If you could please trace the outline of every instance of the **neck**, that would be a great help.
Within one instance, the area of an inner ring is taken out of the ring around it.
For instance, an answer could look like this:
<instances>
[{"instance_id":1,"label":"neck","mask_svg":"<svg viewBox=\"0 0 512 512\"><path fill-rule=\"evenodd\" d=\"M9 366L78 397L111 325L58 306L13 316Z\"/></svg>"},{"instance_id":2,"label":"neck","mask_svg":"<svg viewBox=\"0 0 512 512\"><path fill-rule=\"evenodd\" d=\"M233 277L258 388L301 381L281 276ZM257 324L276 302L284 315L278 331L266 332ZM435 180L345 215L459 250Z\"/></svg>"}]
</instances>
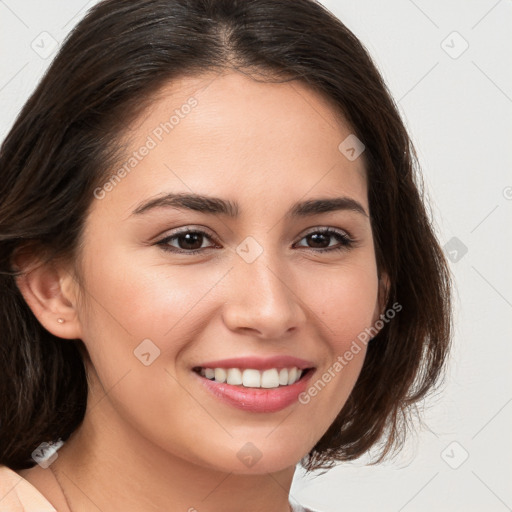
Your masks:
<instances>
[{"instance_id":1,"label":"neck","mask_svg":"<svg viewBox=\"0 0 512 512\"><path fill-rule=\"evenodd\" d=\"M154 444L125 423L120 421L107 396L88 409L84 421L59 451L59 455L53 465L71 511L122 510L126 512L154 512L168 509L172 503L172 510L192 512L260 512L271 510L277 512L290 512L288 498L295 467L290 467L274 473L254 474L238 474L216 470L167 452Z\"/></svg>"}]
</instances>

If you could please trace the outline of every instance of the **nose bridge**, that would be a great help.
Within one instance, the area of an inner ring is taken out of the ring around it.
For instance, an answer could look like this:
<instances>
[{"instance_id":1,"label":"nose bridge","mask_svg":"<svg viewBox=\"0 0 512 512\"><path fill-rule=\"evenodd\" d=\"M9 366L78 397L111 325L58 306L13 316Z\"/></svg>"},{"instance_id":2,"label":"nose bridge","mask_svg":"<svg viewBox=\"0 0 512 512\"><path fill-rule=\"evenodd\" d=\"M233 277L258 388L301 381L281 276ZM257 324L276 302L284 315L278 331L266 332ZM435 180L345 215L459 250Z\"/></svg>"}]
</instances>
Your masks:
<instances>
[{"instance_id":1,"label":"nose bridge","mask_svg":"<svg viewBox=\"0 0 512 512\"><path fill-rule=\"evenodd\" d=\"M269 246L264 247L252 237L247 237L236 249L234 257L234 267L230 275L230 279L225 317L227 324L234 329L239 328L254 329L262 335L273 337L281 336L304 321L305 316L300 305L293 285L291 273L287 271L286 262L278 250Z\"/></svg>"}]
</instances>

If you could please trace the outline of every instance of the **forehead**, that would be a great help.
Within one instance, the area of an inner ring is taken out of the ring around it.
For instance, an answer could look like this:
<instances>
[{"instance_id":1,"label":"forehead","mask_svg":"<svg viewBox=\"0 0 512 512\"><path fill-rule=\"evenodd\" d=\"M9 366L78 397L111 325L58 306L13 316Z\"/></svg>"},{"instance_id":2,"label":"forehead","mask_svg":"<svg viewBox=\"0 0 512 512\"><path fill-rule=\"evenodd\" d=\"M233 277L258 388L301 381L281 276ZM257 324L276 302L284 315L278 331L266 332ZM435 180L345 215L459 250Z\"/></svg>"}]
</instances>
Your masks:
<instances>
[{"instance_id":1,"label":"forehead","mask_svg":"<svg viewBox=\"0 0 512 512\"><path fill-rule=\"evenodd\" d=\"M107 195L108 202L122 202L126 212L143 198L171 191L235 197L238 203L254 203L256 199L282 202L289 196L295 200L309 196L350 195L366 205L366 176L363 157L350 160L339 150L341 145L353 132L331 101L311 89L308 85L296 80L280 83L257 81L241 73L232 72L223 74L208 74L177 79L162 88L145 112L129 126L125 133L126 151L121 162L112 170L114 174L124 166L123 178L113 183L113 191Z\"/></svg>"}]
</instances>

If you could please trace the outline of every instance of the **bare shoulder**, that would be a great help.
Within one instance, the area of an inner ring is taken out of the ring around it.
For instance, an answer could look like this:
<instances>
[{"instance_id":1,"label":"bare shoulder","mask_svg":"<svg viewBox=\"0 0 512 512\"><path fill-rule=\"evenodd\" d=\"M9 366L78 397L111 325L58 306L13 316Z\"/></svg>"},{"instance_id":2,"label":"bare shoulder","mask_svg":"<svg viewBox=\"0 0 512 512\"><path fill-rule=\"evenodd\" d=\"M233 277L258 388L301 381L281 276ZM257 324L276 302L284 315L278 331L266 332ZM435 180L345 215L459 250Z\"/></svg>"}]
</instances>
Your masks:
<instances>
[{"instance_id":1,"label":"bare shoulder","mask_svg":"<svg viewBox=\"0 0 512 512\"><path fill-rule=\"evenodd\" d=\"M21 470L13 470L6 466L0 464L0 512L7 510L14 512L23 512L27 510L34 510L35 507L42 512L56 512L56 509L61 510L67 510L66 502L62 503L62 498L51 471L44 469L37 465L35 467Z\"/></svg>"}]
</instances>

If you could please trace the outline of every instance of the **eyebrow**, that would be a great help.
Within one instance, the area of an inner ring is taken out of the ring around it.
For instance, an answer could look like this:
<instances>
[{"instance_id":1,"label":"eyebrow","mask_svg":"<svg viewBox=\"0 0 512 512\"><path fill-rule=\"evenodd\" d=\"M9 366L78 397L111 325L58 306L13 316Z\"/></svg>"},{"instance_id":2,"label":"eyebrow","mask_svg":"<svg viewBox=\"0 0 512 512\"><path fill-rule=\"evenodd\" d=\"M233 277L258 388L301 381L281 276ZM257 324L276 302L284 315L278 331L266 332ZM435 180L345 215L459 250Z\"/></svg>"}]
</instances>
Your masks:
<instances>
[{"instance_id":1,"label":"eyebrow","mask_svg":"<svg viewBox=\"0 0 512 512\"><path fill-rule=\"evenodd\" d=\"M238 203L216 197L184 193L170 193L141 203L132 213L132 215L139 215L154 209L163 207L183 209L195 211L206 214L217 215L226 215L232 218L238 217L240 210ZM363 206L353 198L343 196L332 198L322 198L312 199L296 203L286 212L286 217L306 217L329 212L346 210L355 212L367 217L369 217Z\"/></svg>"}]
</instances>

